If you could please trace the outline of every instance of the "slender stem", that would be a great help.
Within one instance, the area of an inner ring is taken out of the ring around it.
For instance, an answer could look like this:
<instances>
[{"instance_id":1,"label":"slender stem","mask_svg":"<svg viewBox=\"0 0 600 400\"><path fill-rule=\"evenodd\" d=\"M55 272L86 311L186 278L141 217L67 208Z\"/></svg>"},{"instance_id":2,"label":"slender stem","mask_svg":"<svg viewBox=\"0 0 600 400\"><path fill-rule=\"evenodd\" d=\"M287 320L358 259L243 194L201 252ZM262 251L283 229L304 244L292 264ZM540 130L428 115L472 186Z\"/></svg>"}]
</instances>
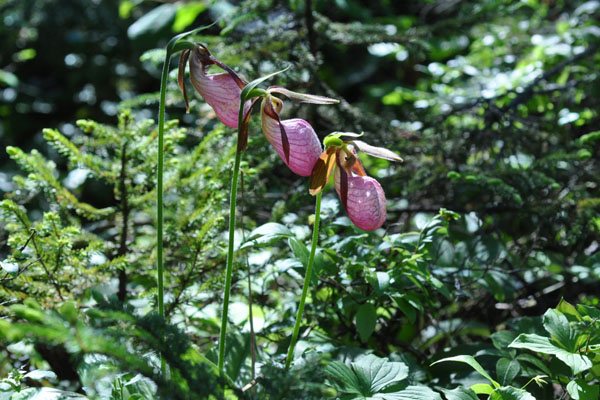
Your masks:
<instances>
[{"instance_id":1,"label":"slender stem","mask_svg":"<svg viewBox=\"0 0 600 400\"><path fill-rule=\"evenodd\" d=\"M160 91L158 134L158 149L157 172L157 275L158 297L158 310L160 315L164 317L164 294L163 271L163 224L164 220L163 213L163 180L164 158L164 132L165 112L166 90L171 53L167 51L162 71ZM166 377L166 364L163 356L161 354L161 373Z\"/></svg>"},{"instance_id":2,"label":"slender stem","mask_svg":"<svg viewBox=\"0 0 600 400\"><path fill-rule=\"evenodd\" d=\"M249 264L247 252L245 252L244 255L248 273L247 277L248 283L248 305L250 332L251 365L251 380L254 381L255 377L256 352L255 347L256 347L255 334L253 320L253 314L252 307L253 309L252 284L252 272L251 267ZM243 225L244 215L245 214L244 209L245 202L244 201L244 174L243 170L240 177L241 189L241 196L240 194L241 203L242 236L242 242L246 241ZM252 396L255 396L255 388L253 385L252 390Z\"/></svg>"},{"instance_id":3,"label":"slender stem","mask_svg":"<svg viewBox=\"0 0 600 400\"><path fill-rule=\"evenodd\" d=\"M228 317L228 309L232 279L233 261L234 245L235 219L237 191L238 178L242 153L240 151L236 151L236 155L231 184L230 195L231 193L230 202L229 233L228 249L226 271L225 291L224 296L219 345L218 369L223 372L224 364L225 346Z\"/></svg>"},{"instance_id":4,"label":"slender stem","mask_svg":"<svg viewBox=\"0 0 600 400\"><path fill-rule=\"evenodd\" d=\"M303 288L296 318L296 321L289 348L286 361L286 368L289 368L292 362L295 345L298 337L306 299L310 283L318 239L320 215L321 200L322 192L319 192L316 197L315 216L311 249L308 263L304 280Z\"/></svg>"}]
</instances>

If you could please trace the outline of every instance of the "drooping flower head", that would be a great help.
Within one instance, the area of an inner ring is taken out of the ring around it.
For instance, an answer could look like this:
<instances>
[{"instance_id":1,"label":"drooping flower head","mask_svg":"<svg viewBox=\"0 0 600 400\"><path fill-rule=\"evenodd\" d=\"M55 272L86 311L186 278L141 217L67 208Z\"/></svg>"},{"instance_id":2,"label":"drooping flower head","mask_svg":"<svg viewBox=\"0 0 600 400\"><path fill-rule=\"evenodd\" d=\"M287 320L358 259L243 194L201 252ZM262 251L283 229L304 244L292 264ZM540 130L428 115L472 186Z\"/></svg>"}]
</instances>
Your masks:
<instances>
[{"instance_id":1,"label":"drooping flower head","mask_svg":"<svg viewBox=\"0 0 600 400\"><path fill-rule=\"evenodd\" d=\"M240 95L242 90L247 83L244 79L239 76L230 68L212 55L210 51L202 44L197 44L193 49L183 50L179 63L178 83L183 93L188 113L189 111L189 105L186 90L183 80L187 61L189 60L190 78L193 85L206 102L212 107L218 119L226 125L233 128L237 128L238 124L238 116L240 101ZM217 65L226 72L215 74L207 74L207 67L211 65ZM247 112L250 104L246 102L245 111Z\"/></svg>"},{"instance_id":2,"label":"drooping flower head","mask_svg":"<svg viewBox=\"0 0 600 400\"><path fill-rule=\"evenodd\" d=\"M283 101L277 97L273 96L274 93L282 94L292 100L306 103L319 104L332 104L340 102L330 98L293 92L281 87L274 86L267 89L261 104L261 116L263 133L287 166L295 173L302 176L309 176L322 151L321 144L313 128L307 121L298 118L285 120L280 120L280 114L283 108Z\"/></svg>"},{"instance_id":3,"label":"drooping flower head","mask_svg":"<svg viewBox=\"0 0 600 400\"><path fill-rule=\"evenodd\" d=\"M183 51L179 63L178 84L183 92L188 112L189 106L184 81L186 64L189 59L190 77L193 85L203 98L213 109L217 117L226 125L234 128L239 126L237 151L241 152L247 148L248 128L252 108L262 97L261 112L263 132L284 162L294 173L308 177L322 150L320 142L313 128L307 121L298 118L281 121L280 114L283 108L283 101L272 94L280 94L294 101L317 104L332 104L340 102L330 98L294 92L278 86L271 86L267 90L255 89L260 95L254 95L244 103L242 123L238 125L239 120L240 96L246 85L255 87L254 82L262 82L266 77L258 79L249 85L230 68L212 55L210 51L203 44L197 44L194 48ZM226 72L217 74L207 74L206 68L211 65L217 65Z\"/></svg>"},{"instance_id":4,"label":"drooping flower head","mask_svg":"<svg viewBox=\"0 0 600 400\"><path fill-rule=\"evenodd\" d=\"M372 146L359 140L344 142L339 138L343 136L357 137L362 136L354 133L333 133L325 139L326 150L321 154L314 167L311 175L310 192L313 196L321 191L327 183L334 169L335 171L334 179L336 191L350 219L358 228L368 231L380 228L385 221L386 214L385 193L377 180L367 175L357 155L357 150L376 157L393 161L402 161L402 159L393 152L384 148Z\"/></svg>"}]
</instances>

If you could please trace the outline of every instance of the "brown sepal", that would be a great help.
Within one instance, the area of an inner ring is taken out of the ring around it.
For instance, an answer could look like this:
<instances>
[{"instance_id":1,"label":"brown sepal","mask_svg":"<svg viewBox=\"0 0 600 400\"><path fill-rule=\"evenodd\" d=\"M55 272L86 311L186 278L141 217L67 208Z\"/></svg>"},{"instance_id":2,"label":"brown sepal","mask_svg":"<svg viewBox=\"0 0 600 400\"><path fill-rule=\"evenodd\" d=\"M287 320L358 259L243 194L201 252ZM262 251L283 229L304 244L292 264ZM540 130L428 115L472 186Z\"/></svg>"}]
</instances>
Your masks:
<instances>
[{"instance_id":1,"label":"brown sepal","mask_svg":"<svg viewBox=\"0 0 600 400\"><path fill-rule=\"evenodd\" d=\"M323 189L328 182L336 162L336 147L330 147L321 154L314 166L311 174L309 190L311 195L316 195Z\"/></svg>"},{"instance_id":2,"label":"brown sepal","mask_svg":"<svg viewBox=\"0 0 600 400\"><path fill-rule=\"evenodd\" d=\"M237 152L242 152L246 150L248 141L249 131L249 123L253 106L261 99L258 97L253 99L247 112L244 114L240 128L238 132L237 148Z\"/></svg>"},{"instance_id":3,"label":"brown sepal","mask_svg":"<svg viewBox=\"0 0 600 400\"><path fill-rule=\"evenodd\" d=\"M179 60L178 79L178 84L183 94L186 106L186 113L189 113L190 108L185 85L184 80L185 71L187 62L192 50L188 49L183 51L181 55Z\"/></svg>"},{"instance_id":4,"label":"brown sepal","mask_svg":"<svg viewBox=\"0 0 600 400\"><path fill-rule=\"evenodd\" d=\"M345 209L347 210L348 187L348 173L341 163L338 155L337 164L340 175L340 199Z\"/></svg>"}]
</instances>

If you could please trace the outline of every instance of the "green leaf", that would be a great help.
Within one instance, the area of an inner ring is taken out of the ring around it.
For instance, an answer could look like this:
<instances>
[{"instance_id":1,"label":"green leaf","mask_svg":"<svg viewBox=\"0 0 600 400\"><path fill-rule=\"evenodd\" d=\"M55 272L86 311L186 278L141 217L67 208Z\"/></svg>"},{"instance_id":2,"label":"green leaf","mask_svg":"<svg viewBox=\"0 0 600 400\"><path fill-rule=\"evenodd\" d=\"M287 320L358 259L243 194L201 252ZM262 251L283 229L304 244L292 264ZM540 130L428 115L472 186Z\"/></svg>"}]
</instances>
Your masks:
<instances>
[{"instance_id":1,"label":"green leaf","mask_svg":"<svg viewBox=\"0 0 600 400\"><path fill-rule=\"evenodd\" d=\"M256 247L270 244L275 241L280 240L283 238L293 236L293 234L286 226L276 223L268 223L258 227L251 232L244 243L239 248L243 249L251 247Z\"/></svg>"},{"instance_id":2,"label":"green leaf","mask_svg":"<svg viewBox=\"0 0 600 400\"><path fill-rule=\"evenodd\" d=\"M174 22L172 27L173 31L178 32L182 31L195 21L199 14L206 10L206 6L203 2L195 1L190 1L192 2L185 3L178 8L176 13Z\"/></svg>"},{"instance_id":3,"label":"green leaf","mask_svg":"<svg viewBox=\"0 0 600 400\"><path fill-rule=\"evenodd\" d=\"M256 228L252 231L248 237L248 240L260 236L293 236L292 232L285 226L281 224L270 222L272 223L267 223Z\"/></svg>"},{"instance_id":4,"label":"green leaf","mask_svg":"<svg viewBox=\"0 0 600 400\"><path fill-rule=\"evenodd\" d=\"M52 371L42 370L35 370L27 373L22 377L27 378L34 380L51 379L55 379L57 378L56 374Z\"/></svg>"},{"instance_id":5,"label":"green leaf","mask_svg":"<svg viewBox=\"0 0 600 400\"><path fill-rule=\"evenodd\" d=\"M288 239L288 243L292 251L296 257L302 264L305 269L308 265L309 255L309 251L305 245L299 241L295 237L291 237Z\"/></svg>"},{"instance_id":6,"label":"green leaf","mask_svg":"<svg viewBox=\"0 0 600 400\"><path fill-rule=\"evenodd\" d=\"M556 310L557 310L562 313L566 316L571 316L578 321L581 321L581 316L580 314L574 306L563 299L561 299L561 300L556 308Z\"/></svg>"},{"instance_id":7,"label":"green leaf","mask_svg":"<svg viewBox=\"0 0 600 400\"><path fill-rule=\"evenodd\" d=\"M355 373L345 364L341 362L337 361L331 361L327 366L324 371L329 375L338 380L342 383L342 387L338 387L340 391L347 393L356 394L362 394L361 390L361 386Z\"/></svg>"},{"instance_id":8,"label":"green leaf","mask_svg":"<svg viewBox=\"0 0 600 400\"><path fill-rule=\"evenodd\" d=\"M361 339L365 343L375 330L376 322L376 310L374 306L369 303L365 303L359 307L358 311L355 317L355 323Z\"/></svg>"},{"instance_id":9,"label":"green leaf","mask_svg":"<svg viewBox=\"0 0 600 400\"><path fill-rule=\"evenodd\" d=\"M570 328L568 319L560 312L553 309L548 309L543 317L543 323L544 327L554 340L564 348L574 353L577 350L575 332Z\"/></svg>"},{"instance_id":10,"label":"green leaf","mask_svg":"<svg viewBox=\"0 0 600 400\"><path fill-rule=\"evenodd\" d=\"M475 358L469 355L457 355L459 356L450 357L439 360L430 365L434 365L438 363L451 361L460 362L466 363L483 376L490 381L495 388L499 388L500 384L491 378L491 377L476 360Z\"/></svg>"},{"instance_id":11,"label":"green leaf","mask_svg":"<svg viewBox=\"0 0 600 400\"><path fill-rule=\"evenodd\" d=\"M534 396L533 396L525 390L519 389L512 387L504 387L496 390L490 395L490 400L536 400Z\"/></svg>"},{"instance_id":12,"label":"green leaf","mask_svg":"<svg viewBox=\"0 0 600 400\"><path fill-rule=\"evenodd\" d=\"M540 372L546 375L551 376L552 374L551 370L538 358L531 354L519 354L516 358L521 364L526 363L531 365L536 368Z\"/></svg>"},{"instance_id":13,"label":"green leaf","mask_svg":"<svg viewBox=\"0 0 600 400\"><path fill-rule=\"evenodd\" d=\"M494 387L491 385L483 383L478 383L480 384L473 384L470 388L474 393L479 394L484 394L488 395L492 393L494 391Z\"/></svg>"},{"instance_id":14,"label":"green leaf","mask_svg":"<svg viewBox=\"0 0 600 400\"><path fill-rule=\"evenodd\" d=\"M567 391L573 400L596 400L600 398L600 386L596 385L590 385L584 379L579 379L570 381L567 385Z\"/></svg>"},{"instance_id":15,"label":"green leaf","mask_svg":"<svg viewBox=\"0 0 600 400\"><path fill-rule=\"evenodd\" d=\"M526 349L545 354L556 355L558 359L562 361L571 368L574 375L592 368L592 364L590 360L587 356L570 352L552 343L549 338L533 334L520 334L508 347Z\"/></svg>"},{"instance_id":16,"label":"green leaf","mask_svg":"<svg viewBox=\"0 0 600 400\"><path fill-rule=\"evenodd\" d=\"M364 377L369 384L371 394L374 394L397 382L398 382L408 377L408 367L403 362L391 362L386 358L380 358L371 354L362 357L351 364L356 374L360 377Z\"/></svg>"},{"instance_id":17,"label":"green leaf","mask_svg":"<svg viewBox=\"0 0 600 400\"><path fill-rule=\"evenodd\" d=\"M407 378L408 376L408 369L407 365L401 362L391 362L386 358L380 358L374 355L366 355L351 363L351 368L338 361L333 361L327 365L325 372L343 384L337 387L340 392L360 395L366 398L389 398L408 399L408 397L391 397L390 392L380 396L375 396L384 389Z\"/></svg>"},{"instance_id":18,"label":"green leaf","mask_svg":"<svg viewBox=\"0 0 600 400\"><path fill-rule=\"evenodd\" d=\"M431 389L425 386L409 386L404 389L396 392L388 393L378 393L373 396L368 398L367 400L375 399L380 400L441 400L441 396L435 392Z\"/></svg>"},{"instance_id":19,"label":"green leaf","mask_svg":"<svg viewBox=\"0 0 600 400\"><path fill-rule=\"evenodd\" d=\"M166 3L159 6L150 11L128 27L127 34L130 39L134 40L149 34L156 34L172 23L176 13L176 6L170 3Z\"/></svg>"},{"instance_id":20,"label":"green leaf","mask_svg":"<svg viewBox=\"0 0 600 400\"><path fill-rule=\"evenodd\" d=\"M65 391L53 388L44 387L42 388L26 388L17 393L11 395L9 399L14 400L54 399L66 400L75 399L87 399L89 398L74 392Z\"/></svg>"},{"instance_id":21,"label":"green leaf","mask_svg":"<svg viewBox=\"0 0 600 400\"><path fill-rule=\"evenodd\" d=\"M504 330L493 333L491 336L492 341L495 348L505 353L510 353L514 357L516 350L508 349L508 347L514 340L518 335L516 332L508 330Z\"/></svg>"},{"instance_id":22,"label":"green leaf","mask_svg":"<svg viewBox=\"0 0 600 400\"><path fill-rule=\"evenodd\" d=\"M518 361L514 360L510 360L506 358L500 358L496 364L496 375L499 381L503 385L509 385L520 372L520 365Z\"/></svg>"},{"instance_id":23,"label":"green leaf","mask_svg":"<svg viewBox=\"0 0 600 400\"><path fill-rule=\"evenodd\" d=\"M475 392L468 388L463 387L459 387L452 390L442 389L443 392L447 400L479 400Z\"/></svg>"}]
</instances>

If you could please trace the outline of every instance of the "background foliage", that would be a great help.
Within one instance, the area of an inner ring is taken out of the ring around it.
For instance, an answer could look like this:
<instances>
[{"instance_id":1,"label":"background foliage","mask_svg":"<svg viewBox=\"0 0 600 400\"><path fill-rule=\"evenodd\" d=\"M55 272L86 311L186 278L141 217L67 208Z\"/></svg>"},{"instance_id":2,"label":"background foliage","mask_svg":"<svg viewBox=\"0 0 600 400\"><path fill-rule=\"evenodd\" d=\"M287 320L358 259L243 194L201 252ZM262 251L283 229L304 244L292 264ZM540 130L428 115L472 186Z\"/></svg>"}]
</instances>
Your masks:
<instances>
[{"instance_id":1,"label":"background foliage","mask_svg":"<svg viewBox=\"0 0 600 400\"><path fill-rule=\"evenodd\" d=\"M0 0L0 191L2 195L0 228L0 397L30 398L35 395L121 399L160 398L523 399L598 399L600 369L598 311L600 224L599 1L421 1L189 1L185 2ZM365 158L365 168L380 181L387 195L388 215L384 229L368 234L351 225L331 188L323 198L322 230L305 321L292 373L282 368L300 292L313 212L307 181L284 169L254 120L244 161L236 267L226 377L219 377L214 368L224 271L228 189L235 133L218 122L210 108L195 95L188 115L172 74L167 96L166 209L167 323L152 313L155 302L154 220L157 93L164 43L175 34L216 20L220 21L196 39L250 80L292 64L290 69L269 83L340 99L340 106L308 107L287 102L284 118L303 117L311 123L321 139L331 131L364 131L370 143L395 149L406 161L401 165ZM167 354L172 378L160 378L157 353Z\"/></svg>"}]
</instances>

